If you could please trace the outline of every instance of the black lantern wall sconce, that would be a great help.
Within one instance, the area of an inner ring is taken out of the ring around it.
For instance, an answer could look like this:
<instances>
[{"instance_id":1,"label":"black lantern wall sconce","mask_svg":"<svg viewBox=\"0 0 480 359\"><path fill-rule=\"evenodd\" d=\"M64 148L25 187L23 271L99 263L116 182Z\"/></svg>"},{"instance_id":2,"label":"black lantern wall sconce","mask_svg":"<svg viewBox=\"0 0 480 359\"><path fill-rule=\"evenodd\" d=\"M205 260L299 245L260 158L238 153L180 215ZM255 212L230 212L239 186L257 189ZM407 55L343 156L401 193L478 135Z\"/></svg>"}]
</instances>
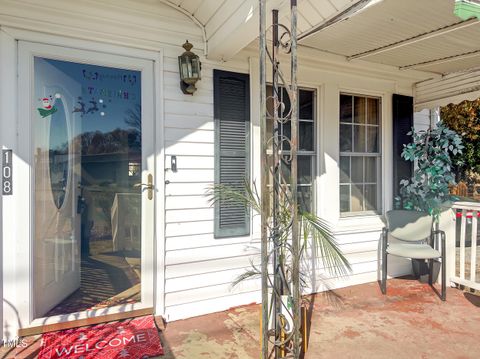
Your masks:
<instances>
[{"instance_id":1,"label":"black lantern wall sconce","mask_svg":"<svg viewBox=\"0 0 480 359\"><path fill-rule=\"evenodd\" d=\"M197 90L195 86L196 82L201 79L201 63L199 57L190 50L194 47L187 41L182 46L186 51L182 55L178 57L179 64L180 82L180 86L183 93L191 95Z\"/></svg>"}]
</instances>

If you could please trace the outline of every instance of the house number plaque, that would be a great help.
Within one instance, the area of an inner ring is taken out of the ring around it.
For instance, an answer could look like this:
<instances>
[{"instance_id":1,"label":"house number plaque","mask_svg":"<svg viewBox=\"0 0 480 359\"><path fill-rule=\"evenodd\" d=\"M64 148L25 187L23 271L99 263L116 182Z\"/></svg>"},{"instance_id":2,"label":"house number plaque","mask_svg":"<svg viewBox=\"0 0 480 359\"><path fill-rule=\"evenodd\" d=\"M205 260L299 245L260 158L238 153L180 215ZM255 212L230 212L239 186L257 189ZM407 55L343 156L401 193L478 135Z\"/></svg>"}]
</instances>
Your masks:
<instances>
[{"instance_id":1,"label":"house number plaque","mask_svg":"<svg viewBox=\"0 0 480 359\"><path fill-rule=\"evenodd\" d=\"M12 195L13 191L12 172L12 150L2 150L2 195Z\"/></svg>"}]
</instances>

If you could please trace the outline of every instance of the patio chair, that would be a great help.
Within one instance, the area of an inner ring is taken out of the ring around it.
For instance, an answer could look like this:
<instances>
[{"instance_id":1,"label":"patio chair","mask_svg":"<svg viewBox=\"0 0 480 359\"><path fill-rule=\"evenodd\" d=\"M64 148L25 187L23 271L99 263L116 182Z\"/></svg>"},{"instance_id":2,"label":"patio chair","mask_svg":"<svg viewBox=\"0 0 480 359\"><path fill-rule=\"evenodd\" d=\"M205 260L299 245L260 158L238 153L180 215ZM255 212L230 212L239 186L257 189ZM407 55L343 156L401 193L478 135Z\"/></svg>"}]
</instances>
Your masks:
<instances>
[{"instance_id":1,"label":"patio chair","mask_svg":"<svg viewBox=\"0 0 480 359\"><path fill-rule=\"evenodd\" d=\"M445 232L438 230L433 230L433 218L428 213L422 212L403 210L393 210L386 213L387 225L382 232L382 272L381 289L383 294L386 294L387 276L387 258L388 254L406 258L417 259L429 259L429 283L432 287L433 260L441 258L441 300L446 301L446 276L445 243L446 239ZM399 241L393 243L389 243L388 234ZM440 237L441 247L441 252L437 249L438 239Z\"/></svg>"}]
</instances>

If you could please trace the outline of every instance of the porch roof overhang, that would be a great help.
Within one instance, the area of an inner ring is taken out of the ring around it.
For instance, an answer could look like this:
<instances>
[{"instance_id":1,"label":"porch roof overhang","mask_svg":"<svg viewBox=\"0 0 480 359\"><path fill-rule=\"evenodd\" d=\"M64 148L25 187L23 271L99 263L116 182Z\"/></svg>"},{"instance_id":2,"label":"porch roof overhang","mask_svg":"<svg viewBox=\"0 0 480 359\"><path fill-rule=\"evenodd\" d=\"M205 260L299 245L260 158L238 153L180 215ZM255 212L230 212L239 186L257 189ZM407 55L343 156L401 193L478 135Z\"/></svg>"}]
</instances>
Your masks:
<instances>
[{"instance_id":1,"label":"porch roof overhang","mask_svg":"<svg viewBox=\"0 0 480 359\"><path fill-rule=\"evenodd\" d=\"M259 0L156 0L177 9L192 19L202 30L205 43L205 56L212 60L221 60L226 61L230 59L237 53L258 38L259 24ZM330 20L339 14L360 10L380 0L298 0L298 34L305 34ZM279 10L279 18L281 23L288 23L290 0L266 0L267 13L274 9ZM271 24L270 16L267 20L267 27Z\"/></svg>"},{"instance_id":2,"label":"porch roof overhang","mask_svg":"<svg viewBox=\"0 0 480 359\"><path fill-rule=\"evenodd\" d=\"M361 61L391 66L403 71L417 70L417 74L423 73L423 78L419 76L415 91L415 109L431 108L466 99L480 98L480 15L476 18L475 13L469 17L462 19L454 14L455 6L459 3L454 0L430 0L426 1L408 0L384 0L344 20L340 19L334 23L323 27L306 35L300 35L300 45L343 56L350 62Z\"/></svg>"},{"instance_id":3,"label":"porch roof overhang","mask_svg":"<svg viewBox=\"0 0 480 359\"><path fill-rule=\"evenodd\" d=\"M298 36L300 46L321 51L326 55L338 55L351 63L372 63L413 74L418 82L415 89L415 105L417 109L430 108L466 99L474 99L480 96L480 16L474 10L478 0L309 0L298 0ZM176 8L188 16L202 29L205 45L205 56L210 59L227 61L258 38L258 0L156 0ZM266 0L267 10L278 9L281 23L288 23L290 0Z\"/></svg>"}]
</instances>

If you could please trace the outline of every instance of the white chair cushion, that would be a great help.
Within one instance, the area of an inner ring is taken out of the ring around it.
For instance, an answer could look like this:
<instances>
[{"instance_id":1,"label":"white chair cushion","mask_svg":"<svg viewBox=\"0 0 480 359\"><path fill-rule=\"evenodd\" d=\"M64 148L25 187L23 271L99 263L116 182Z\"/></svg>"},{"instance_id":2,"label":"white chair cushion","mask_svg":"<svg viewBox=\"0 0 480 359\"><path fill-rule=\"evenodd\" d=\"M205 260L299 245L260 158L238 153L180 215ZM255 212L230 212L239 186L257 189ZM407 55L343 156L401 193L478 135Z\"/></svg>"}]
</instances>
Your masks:
<instances>
[{"instance_id":1,"label":"white chair cushion","mask_svg":"<svg viewBox=\"0 0 480 359\"><path fill-rule=\"evenodd\" d=\"M427 244L409 243L390 243L387 248L387 253L398 256L403 257L415 259L432 259L441 257L440 252L434 249Z\"/></svg>"}]
</instances>

